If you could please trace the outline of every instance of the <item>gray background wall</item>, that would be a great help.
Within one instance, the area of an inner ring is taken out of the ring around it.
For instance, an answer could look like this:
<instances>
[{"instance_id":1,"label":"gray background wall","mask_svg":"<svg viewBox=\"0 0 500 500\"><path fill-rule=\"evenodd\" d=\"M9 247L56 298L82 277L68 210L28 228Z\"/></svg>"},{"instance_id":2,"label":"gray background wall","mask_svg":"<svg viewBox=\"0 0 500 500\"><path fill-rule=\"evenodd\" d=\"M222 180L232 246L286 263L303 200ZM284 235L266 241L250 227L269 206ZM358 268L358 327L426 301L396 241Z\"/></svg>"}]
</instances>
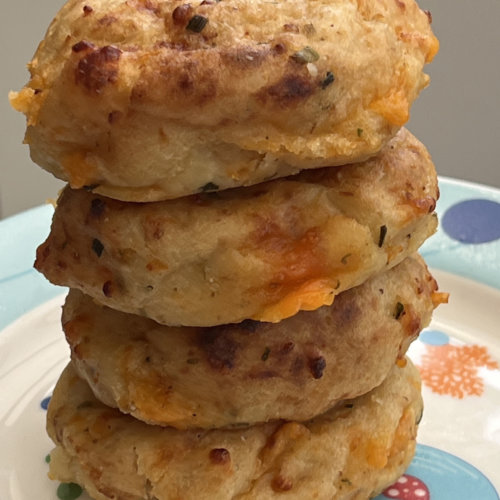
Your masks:
<instances>
[{"instance_id":1,"label":"gray background wall","mask_svg":"<svg viewBox=\"0 0 500 500\"><path fill-rule=\"evenodd\" d=\"M500 144L500 0L420 0L421 7L432 12L434 30L441 42L440 53L427 69L432 79L430 87L423 92L413 108L409 127L426 145L432 154L439 174L500 187L500 161L495 150ZM54 198L62 184L30 162L27 146L21 144L25 127L24 118L9 108L7 91L20 89L29 76L24 66L31 58L51 19L64 0L1 0L0 15L0 217L5 217L45 202L49 198Z\"/></svg>"}]
</instances>

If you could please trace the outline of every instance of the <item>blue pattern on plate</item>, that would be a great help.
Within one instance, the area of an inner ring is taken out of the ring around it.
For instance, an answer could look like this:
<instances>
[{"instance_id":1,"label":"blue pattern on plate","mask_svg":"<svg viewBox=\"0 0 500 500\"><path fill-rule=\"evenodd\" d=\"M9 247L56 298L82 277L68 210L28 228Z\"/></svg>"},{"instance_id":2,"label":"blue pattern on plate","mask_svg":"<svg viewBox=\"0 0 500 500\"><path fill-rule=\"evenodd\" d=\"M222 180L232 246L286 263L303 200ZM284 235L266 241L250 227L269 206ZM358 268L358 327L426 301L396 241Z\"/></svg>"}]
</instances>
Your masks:
<instances>
[{"instance_id":1,"label":"blue pattern on plate","mask_svg":"<svg viewBox=\"0 0 500 500\"><path fill-rule=\"evenodd\" d=\"M426 329L421 332L419 336L419 340L425 344L438 346L441 345L445 345L449 343L449 336L443 332L435 330Z\"/></svg>"},{"instance_id":2,"label":"blue pattern on plate","mask_svg":"<svg viewBox=\"0 0 500 500\"><path fill-rule=\"evenodd\" d=\"M480 244L480 252L477 244L465 244L446 233L446 229L440 231L425 242L421 249L421 253L430 266L471 279L496 288L500 290L500 262L498 258L500 254L500 238ZM488 203L488 213L484 217L497 227L498 221L490 219L497 213L496 205L500 203L500 190L452 179L440 178L439 183L441 195L437 205L437 211L441 221L448 219L447 224L450 228L452 218L454 226L469 225L463 218L464 206L466 211L470 206L466 202L480 199L494 202L494 206ZM452 234L455 235L457 229L453 229ZM453 208L460 205L462 208Z\"/></svg>"},{"instance_id":3,"label":"blue pattern on plate","mask_svg":"<svg viewBox=\"0 0 500 500\"><path fill-rule=\"evenodd\" d=\"M40 405L42 409L47 410L48 408L49 403L51 398L51 396L47 396L49 397L45 397L41 402Z\"/></svg>"},{"instance_id":4,"label":"blue pattern on plate","mask_svg":"<svg viewBox=\"0 0 500 500\"><path fill-rule=\"evenodd\" d=\"M441 222L441 225L447 235L456 240L466 244L477 244L491 242L500 239L500 203L494 201L483 199L471 199L454 204L445 212Z\"/></svg>"},{"instance_id":5,"label":"blue pattern on plate","mask_svg":"<svg viewBox=\"0 0 500 500\"><path fill-rule=\"evenodd\" d=\"M430 492L430 499L449 500L499 500L499 496L491 483L478 469L461 459L453 455L432 447L424 445L417 445L416 454L406 474L413 476L423 482ZM374 500L386 500L390 498L402 498L393 496L388 496L381 494ZM418 498L417 495L410 498Z\"/></svg>"},{"instance_id":6,"label":"blue pattern on plate","mask_svg":"<svg viewBox=\"0 0 500 500\"><path fill-rule=\"evenodd\" d=\"M0 330L16 319L37 306L62 293L65 289L51 284L33 268L37 247L45 240L49 231L53 210L52 205L44 205L0 221Z\"/></svg>"}]
</instances>

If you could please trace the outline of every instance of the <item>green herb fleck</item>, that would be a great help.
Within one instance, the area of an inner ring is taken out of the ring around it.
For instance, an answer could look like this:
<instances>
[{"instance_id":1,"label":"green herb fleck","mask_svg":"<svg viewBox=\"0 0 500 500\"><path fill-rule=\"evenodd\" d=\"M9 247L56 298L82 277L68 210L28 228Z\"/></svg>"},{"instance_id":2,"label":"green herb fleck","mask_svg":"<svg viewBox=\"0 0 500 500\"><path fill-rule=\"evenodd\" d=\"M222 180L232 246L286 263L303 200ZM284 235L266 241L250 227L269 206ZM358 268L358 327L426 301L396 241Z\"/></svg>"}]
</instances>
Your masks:
<instances>
[{"instance_id":1,"label":"green herb fleck","mask_svg":"<svg viewBox=\"0 0 500 500\"><path fill-rule=\"evenodd\" d=\"M51 459L50 453L49 455L48 453L45 457L45 461L47 464L50 463Z\"/></svg>"},{"instance_id":2,"label":"green herb fleck","mask_svg":"<svg viewBox=\"0 0 500 500\"><path fill-rule=\"evenodd\" d=\"M250 424L245 422L238 422L236 423L231 425L232 428L245 428L250 426Z\"/></svg>"},{"instance_id":3,"label":"green herb fleck","mask_svg":"<svg viewBox=\"0 0 500 500\"><path fill-rule=\"evenodd\" d=\"M300 64L305 64L314 62L319 59L319 54L312 48L307 46L302 49L296 52L290 56L294 61Z\"/></svg>"},{"instance_id":4,"label":"green herb fleck","mask_svg":"<svg viewBox=\"0 0 500 500\"><path fill-rule=\"evenodd\" d=\"M87 408L91 408L93 405L91 401L85 401L79 404L78 404L77 408L78 410Z\"/></svg>"},{"instance_id":5,"label":"green herb fleck","mask_svg":"<svg viewBox=\"0 0 500 500\"><path fill-rule=\"evenodd\" d=\"M200 188L201 192L205 192L217 190L219 189L219 186L214 183L210 182L209 182Z\"/></svg>"},{"instance_id":6,"label":"green herb fleck","mask_svg":"<svg viewBox=\"0 0 500 500\"><path fill-rule=\"evenodd\" d=\"M361 137L363 133L363 129L361 128L357 128L357 136L360 137Z\"/></svg>"},{"instance_id":7,"label":"green herb fleck","mask_svg":"<svg viewBox=\"0 0 500 500\"><path fill-rule=\"evenodd\" d=\"M341 258L341 263L345 265L347 264L347 259L353 254L349 253L345 255Z\"/></svg>"},{"instance_id":8,"label":"green herb fleck","mask_svg":"<svg viewBox=\"0 0 500 500\"><path fill-rule=\"evenodd\" d=\"M398 302L396 306L396 308L395 319L398 320L404 312L404 306L402 303Z\"/></svg>"},{"instance_id":9,"label":"green herb fleck","mask_svg":"<svg viewBox=\"0 0 500 500\"><path fill-rule=\"evenodd\" d=\"M82 488L78 485L74 483L61 483L57 489L57 495L60 500L74 500L81 496L82 492L83 492Z\"/></svg>"},{"instance_id":10,"label":"green herb fleck","mask_svg":"<svg viewBox=\"0 0 500 500\"><path fill-rule=\"evenodd\" d=\"M312 23L308 23L303 26L303 30L306 35L309 36L316 34L316 30L313 24Z\"/></svg>"},{"instance_id":11,"label":"green herb fleck","mask_svg":"<svg viewBox=\"0 0 500 500\"><path fill-rule=\"evenodd\" d=\"M326 88L333 83L335 79L334 74L330 71L328 71L324 79L321 84L322 89L324 89Z\"/></svg>"},{"instance_id":12,"label":"green herb fleck","mask_svg":"<svg viewBox=\"0 0 500 500\"><path fill-rule=\"evenodd\" d=\"M266 347L263 354L262 353L261 359L262 361L266 361L269 357L271 351L269 347Z\"/></svg>"},{"instance_id":13,"label":"green herb fleck","mask_svg":"<svg viewBox=\"0 0 500 500\"><path fill-rule=\"evenodd\" d=\"M352 485L351 481L347 478L342 478L341 481L342 482L350 486Z\"/></svg>"},{"instance_id":14,"label":"green herb fleck","mask_svg":"<svg viewBox=\"0 0 500 500\"><path fill-rule=\"evenodd\" d=\"M387 226L385 225L384 225L380 226L379 242L378 243L379 248L381 248L384 242L387 232Z\"/></svg>"},{"instance_id":15,"label":"green herb fleck","mask_svg":"<svg viewBox=\"0 0 500 500\"><path fill-rule=\"evenodd\" d=\"M104 245L98 239L94 239L92 243L92 249L98 257L101 257L102 254L104 249Z\"/></svg>"},{"instance_id":16,"label":"green herb fleck","mask_svg":"<svg viewBox=\"0 0 500 500\"><path fill-rule=\"evenodd\" d=\"M194 32L199 33L204 29L208 22L208 18L205 17L200 15L194 15L189 21L186 27L186 29Z\"/></svg>"},{"instance_id":17,"label":"green herb fleck","mask_svg":"<svg viewBox=\"0 0 500 500\"><path fill-rule=\"evenodd\" d=\"M99 218L103 213L106 207L106 203L101 199L100 198L96 198L92 200L90 210L90 214L91 216Z\"/></svg>"}]
</instances>

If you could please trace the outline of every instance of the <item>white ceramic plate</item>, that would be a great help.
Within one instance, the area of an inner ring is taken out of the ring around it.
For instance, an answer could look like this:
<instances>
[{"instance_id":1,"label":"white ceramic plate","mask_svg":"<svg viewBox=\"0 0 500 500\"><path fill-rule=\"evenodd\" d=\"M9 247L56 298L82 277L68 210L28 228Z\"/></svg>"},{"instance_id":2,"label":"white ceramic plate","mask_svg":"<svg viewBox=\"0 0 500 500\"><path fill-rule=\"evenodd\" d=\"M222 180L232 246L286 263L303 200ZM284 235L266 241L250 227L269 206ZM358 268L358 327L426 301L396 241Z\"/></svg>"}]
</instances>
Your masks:
<instances>
[{"instance_id":1,"label":"white ceramic plate","mask_svg":"<svg viewBox=\"0 0 500 500\"><path fill-rule=\"evenodd\" d=\"M498 500L500 488L500 264L500 191L442 177L440 186L442 195L437 208L442 222L440 231L423 246L422 253L433 270L442 291L450 292L450 302L436 311L432 324L411 347L410 356L421 369L425 404L424 418L420 427L417 454L405 476L377 499L442 500ZM56 500L58 485L48 479L45 458L53 446L45 433L45 407L56 380L70 356L60 326L60 308L66 290L50 285L32 269L36 246L43 241L49 229L52 207L41 207L0 222L0 329L0 411L0 500ZM65 498L77 498L77 493L67 492ZM78 500L89 500L83 492Z\"/></svg>"}]
</instances>

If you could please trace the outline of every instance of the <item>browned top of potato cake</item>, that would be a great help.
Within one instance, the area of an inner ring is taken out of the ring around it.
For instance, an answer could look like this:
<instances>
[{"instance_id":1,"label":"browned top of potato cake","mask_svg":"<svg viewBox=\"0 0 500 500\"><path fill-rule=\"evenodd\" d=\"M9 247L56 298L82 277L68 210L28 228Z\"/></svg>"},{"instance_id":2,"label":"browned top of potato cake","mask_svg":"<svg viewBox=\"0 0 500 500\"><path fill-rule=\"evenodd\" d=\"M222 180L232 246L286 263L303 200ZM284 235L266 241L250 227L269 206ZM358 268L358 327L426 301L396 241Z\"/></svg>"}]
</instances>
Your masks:
<instances>
[{"instance_id":1,"label":"browned top of potato cake","mask_svg":"<svg viewBox=\"0 0 500 500\"><path fill-rule=\"evenodd\" d=\"M413 0L207 0L190 4L171 0L70 0L58 13L29 66L31 78L25 88L11 96L14 107L27 115L27 139L33 160L75 188L87 186L104 195L128 201L149 201L174 198L198 192L254 184L273 177L294 174L300 169L342 164L362 160L378 152L407 120L411 104L429 80L422 70L438 51L438 43L430 28L430 19Z\"/></svg>"}]
</instances>

